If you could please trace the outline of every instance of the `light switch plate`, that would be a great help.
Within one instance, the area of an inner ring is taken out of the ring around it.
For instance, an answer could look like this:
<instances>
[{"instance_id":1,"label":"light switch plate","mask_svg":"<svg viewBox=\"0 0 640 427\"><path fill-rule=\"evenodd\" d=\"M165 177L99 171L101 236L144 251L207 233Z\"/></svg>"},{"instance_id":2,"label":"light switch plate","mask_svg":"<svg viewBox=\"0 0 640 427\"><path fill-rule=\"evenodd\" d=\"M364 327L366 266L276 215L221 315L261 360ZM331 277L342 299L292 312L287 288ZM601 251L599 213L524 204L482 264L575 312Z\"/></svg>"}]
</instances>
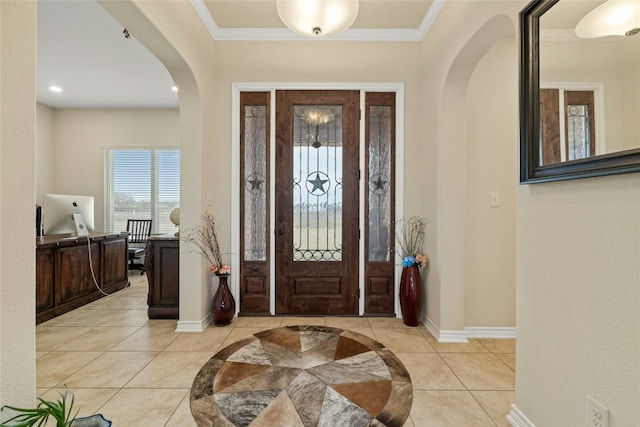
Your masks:
<instances>
[{"instance_id":1,"label":"light switch plate","mask_svg":"<svg viewBox=\"0 0 640 427\"><path fill-rule=\"evenodd\" d=\"M491 193L490 194L490 206L493 207L498 207L501 205L500 202L500 193L498 192L493 192Z\"/></svg>"},{"instance_id":2,"label":"light switch plate","mask_svg":"<svg viewBox=\"0 0 640 427\"><path fill-rule=\"evenodd\" d=\"M609 413L608 409L603 406L598 402L591 397L587 395L587 402L586 427L608 427L609 423L608 424Z\"/></svg>"}]
</instances>

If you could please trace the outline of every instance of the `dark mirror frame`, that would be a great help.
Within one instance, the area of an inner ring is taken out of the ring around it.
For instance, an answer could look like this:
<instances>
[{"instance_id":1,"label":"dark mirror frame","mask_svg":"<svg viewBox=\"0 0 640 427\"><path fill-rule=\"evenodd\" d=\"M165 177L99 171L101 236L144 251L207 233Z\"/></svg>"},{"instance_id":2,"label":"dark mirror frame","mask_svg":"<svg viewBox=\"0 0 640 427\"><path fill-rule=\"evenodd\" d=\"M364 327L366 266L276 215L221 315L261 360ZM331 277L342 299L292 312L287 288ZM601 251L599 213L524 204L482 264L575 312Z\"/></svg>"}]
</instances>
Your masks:
<instances>
[{"instance_id":1,"label":"dark mirror frame","mask_svg":"<svg viewBox=\"0 0 640 427\"><path fill-rule=\"evenodd\" d=\"M539 18L559 0L533 0L521 11L519 19L520 23L520 183L525 184L636 172L640 172L640 149L632 149L608 154L598 155L591 158L570 161L549 165L540 166L540 110L539 89L540 85L539 64Z\"/></svg>"}]
</instances>

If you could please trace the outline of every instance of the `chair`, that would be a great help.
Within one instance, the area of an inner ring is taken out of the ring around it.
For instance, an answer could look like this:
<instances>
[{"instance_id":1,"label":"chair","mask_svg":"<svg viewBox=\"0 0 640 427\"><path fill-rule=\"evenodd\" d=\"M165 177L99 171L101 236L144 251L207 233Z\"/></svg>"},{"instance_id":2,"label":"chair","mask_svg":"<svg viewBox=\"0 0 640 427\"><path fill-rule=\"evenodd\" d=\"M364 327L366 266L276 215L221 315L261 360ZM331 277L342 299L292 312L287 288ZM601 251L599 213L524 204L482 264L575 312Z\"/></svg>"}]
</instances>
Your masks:
<instances>
[{"instance_id":1,"label":"chair","mask_svg":"<svg viewBox=\"0 0 640 427\"><path fill-rule=\"evenodd\" d=\"M128 248L129 270L141 270L142 275L145 271L144 264L135 262L139 259L145 254L146 247L151 231L152 223L152 219L143 219L139 220L135 219L127 219L127 232L129 233Z\"/></svg>"}]
</instances>

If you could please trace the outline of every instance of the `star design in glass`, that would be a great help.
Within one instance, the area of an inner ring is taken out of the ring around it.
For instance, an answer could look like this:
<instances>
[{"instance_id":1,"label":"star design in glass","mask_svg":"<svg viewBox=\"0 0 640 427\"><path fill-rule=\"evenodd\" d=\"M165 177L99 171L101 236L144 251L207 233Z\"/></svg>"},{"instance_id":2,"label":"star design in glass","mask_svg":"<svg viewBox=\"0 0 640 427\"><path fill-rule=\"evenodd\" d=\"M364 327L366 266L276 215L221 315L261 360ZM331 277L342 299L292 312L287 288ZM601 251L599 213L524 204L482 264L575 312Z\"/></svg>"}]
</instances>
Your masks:
<instances>
[{"instance_id":1,"label":"star design in glass","mask_svg":"<svg viewBox=\"0 0 640 427\"><path fill-rule=\"evenodd\" d=\"M384 181L380 175L373 183L375 187L376 190L384 190L385 185L387 182L385 179Z\"/></svg>"},{"instance_id":2,"label":"star design in glass","mask_svg":"<svg viewBox=\"0 0 640 427\"><path fill-rule=\"evenodd\" d=\"M249 180L248 181L251 186L251 190L259 190L263 182L265 182L256 178L254 178Z\"/></svg>"},{"instance_id":3,"label":"star design in glass","mask_svg":"<svg viewBox=\"0 0 640 427\"><path fill-rule=\"evenodd\" d=\"M257 193L262 191L261 185L266 182L265 181L264 177L257 173L253 173L246 178L246 182L245 186L248 191L252 193Z\"/></svg>"},{"instance_id":4,"label":"star design in glass","mask_svg":"<svg viewBox=\"0 0 640 427\"><path fill-rule=\"evenodd\" d=\"M373 193L379 194L386 193L388 184L389 184L389 180L385 176L381 174L377 174L372 176L370 180L371 186L372 184L372 189Z\"/></svg>"}]
</instances>

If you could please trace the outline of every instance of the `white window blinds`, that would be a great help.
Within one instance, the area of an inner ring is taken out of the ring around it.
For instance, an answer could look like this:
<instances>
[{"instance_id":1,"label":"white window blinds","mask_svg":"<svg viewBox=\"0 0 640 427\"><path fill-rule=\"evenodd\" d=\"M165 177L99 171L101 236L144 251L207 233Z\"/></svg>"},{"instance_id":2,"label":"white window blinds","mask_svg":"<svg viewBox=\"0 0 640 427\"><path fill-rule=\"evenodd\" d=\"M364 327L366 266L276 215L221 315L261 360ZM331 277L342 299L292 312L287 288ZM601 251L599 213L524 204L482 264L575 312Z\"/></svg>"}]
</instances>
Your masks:
<instances>
[{"instance_id":1,"label":"white window blinds","mask_svg":"<svg viewBox=\"0 0 640 427\"><path fill-rule=\"evenodd\" d=\"M177 148L127 149L104 149L105 191L105 230L111 232L122 231L126 230L127 219L153 219L152 234L162 234L177 231L174 225L169 219L170 211L179 206L180 194L180 152Z\"/></svg>"}]
</instances>

